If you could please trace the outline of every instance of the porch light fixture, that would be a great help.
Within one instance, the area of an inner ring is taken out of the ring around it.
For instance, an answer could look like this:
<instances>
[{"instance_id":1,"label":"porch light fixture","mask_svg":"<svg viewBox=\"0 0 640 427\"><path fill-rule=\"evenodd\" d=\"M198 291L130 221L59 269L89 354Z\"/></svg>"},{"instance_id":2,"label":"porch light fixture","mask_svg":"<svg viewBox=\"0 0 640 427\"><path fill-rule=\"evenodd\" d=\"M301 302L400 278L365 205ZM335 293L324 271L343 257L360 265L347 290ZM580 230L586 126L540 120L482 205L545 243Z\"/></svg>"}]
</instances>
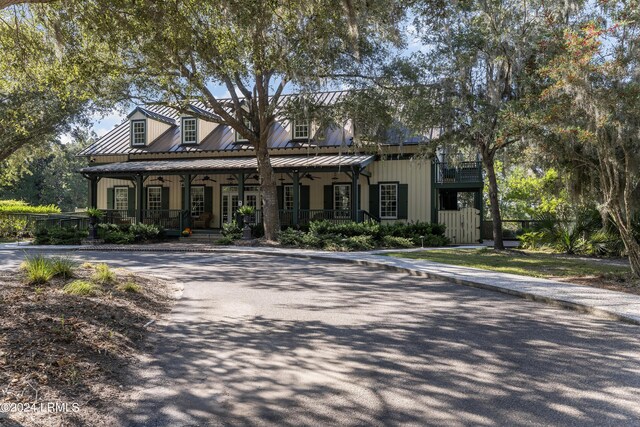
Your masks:
<instances>
[{"instance_id":1,"label":"porch light fixture","mask_svg":"<svg viewBox=\"0 0 640 427\"><path fill-rule=\"evenodd\" d=\"M278 179L280 182L284 182L285 180L282 174L280 174L280 178Z\"/></svg>"}]
</instances>

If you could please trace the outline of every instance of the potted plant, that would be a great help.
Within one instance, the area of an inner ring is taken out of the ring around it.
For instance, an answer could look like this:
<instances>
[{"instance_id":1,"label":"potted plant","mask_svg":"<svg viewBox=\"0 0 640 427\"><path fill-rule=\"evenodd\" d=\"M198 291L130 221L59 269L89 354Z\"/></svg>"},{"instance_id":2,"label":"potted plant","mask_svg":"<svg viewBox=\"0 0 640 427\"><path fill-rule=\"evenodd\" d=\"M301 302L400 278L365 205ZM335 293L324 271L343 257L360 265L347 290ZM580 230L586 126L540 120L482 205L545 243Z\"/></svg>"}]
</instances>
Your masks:
<instances>
[{"instance_id":1,"label":"potted plant","mask_svg":"<svg viewBox=\"0 0 640 427\"><path fill-rule=\"evenodd\" d=\"M187 237L191 236L192 233L191 228L188 227L184 229L181 234L183 237Z\"/></svg>"},{"instance_id":2,"label":"potted plant","mask_svg":"<svg viewBox=\"0 0 640 427\"><path fill-rule=\"evenodd\" d=\"M247 205L245 205L238 208L237 212L243 216L243 240L249 240L252 238L251 233L251 229L249 223L250 217L255 211L254 207Z\"/></svg>"},{"instance_id":3,"label":"potted plant","mask_svg":"<svg viewBox=\"0 0 640 427\"><path fill-rule=\"evenodd\" d=\"M104 212L102 210L94 208L87 208L86 213L89 218L89 230L90 228L89 238L93 240L97 240L98 236L97 235L97 225L100 219L104 216Z\"/></svg>"}]
</instances>

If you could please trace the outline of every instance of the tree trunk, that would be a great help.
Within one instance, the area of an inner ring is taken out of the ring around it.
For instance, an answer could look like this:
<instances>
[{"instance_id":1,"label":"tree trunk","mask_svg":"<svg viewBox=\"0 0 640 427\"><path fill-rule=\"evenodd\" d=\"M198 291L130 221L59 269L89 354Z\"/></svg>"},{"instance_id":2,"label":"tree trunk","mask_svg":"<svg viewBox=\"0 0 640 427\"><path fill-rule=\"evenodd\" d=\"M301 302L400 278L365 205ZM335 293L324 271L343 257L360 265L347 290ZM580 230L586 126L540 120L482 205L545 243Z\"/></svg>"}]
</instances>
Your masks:
<instances>
[{"instance_id":1,"label":"tree trunk","mask_svg":"<svg viewBox=\"0 0 640 427\"><path fill-rule=\"evenodd\" d=\"M270 161L267 145L267 133L261 135L261 139L256 152L258 168L258 172L261 180L262 212L262 219L264 227L265 237L268 240L276 240L280 228L279 221L279 214L277 194L277 188L274 171Z\"/></svg>"},{"instance_id":2,"label":"tree trunk","mask_svg":"<svg viewBox=\"0 0 640 427\"><path fill-rule=\"evenodd\" d=\"M613 207L612 215L624 244L627 252L632 275L637 278L640 278L640 244L636 239L633 232L633 225L631 219L625 219L618 207Z\"/></svg>"},{"instance_id":3,"label":"tree trunk","mask_svg":"<svg viewBox=\"0 0 640 427\"><path fill-rule=\"evenodd\" d=\"M487 171L487 175L489 180L489 192L490 210L492 218L493 231L494 249L499 250L503 250L505 249L503 241L502 226L502 222L498 197L498 187L494 164L494 157L491 155L486 155L483 150L482 156L484 165Z\"/></svg>"}]
</instances>

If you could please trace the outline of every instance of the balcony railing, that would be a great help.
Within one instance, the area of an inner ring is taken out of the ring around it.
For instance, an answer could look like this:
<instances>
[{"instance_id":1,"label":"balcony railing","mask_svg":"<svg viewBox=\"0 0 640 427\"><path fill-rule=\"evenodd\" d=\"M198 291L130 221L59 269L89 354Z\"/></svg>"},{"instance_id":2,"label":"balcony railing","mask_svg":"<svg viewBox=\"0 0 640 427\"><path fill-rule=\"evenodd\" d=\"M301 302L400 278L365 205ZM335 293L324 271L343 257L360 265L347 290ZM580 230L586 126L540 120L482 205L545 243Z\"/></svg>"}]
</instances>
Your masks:
<instances>
[{"instance_id":1,"label":"balcony railing","mask_svg":"<svg viewBox=\"0 0 640 427\"><path fill-rule=\"evenodd\" d=\"M435 182L438 184L457 184L478 183L482 183L482 163L479 161L470 161L468 162L461 162L453 164L446 162L434 162L435 178Z\"/></svg>"}]
</instances>

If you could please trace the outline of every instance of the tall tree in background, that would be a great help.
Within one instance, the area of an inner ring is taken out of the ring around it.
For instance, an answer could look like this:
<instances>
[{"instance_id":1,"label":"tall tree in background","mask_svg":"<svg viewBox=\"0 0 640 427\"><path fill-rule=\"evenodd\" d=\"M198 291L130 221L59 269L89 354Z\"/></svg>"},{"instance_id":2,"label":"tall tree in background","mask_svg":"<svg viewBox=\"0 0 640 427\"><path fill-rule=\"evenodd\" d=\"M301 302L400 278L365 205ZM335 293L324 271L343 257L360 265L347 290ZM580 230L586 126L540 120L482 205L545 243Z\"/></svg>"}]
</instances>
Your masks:
<instances>
[{"instance_id":1,"label":"tall tree in background","mask_svg":"<svg viewBox=\"0 0 640 427\"><path fill-rule=\"evenodd\" d=\"M541 73L552 83L542 96L549 107L542 123L545 128L552 131L555 138L546 144L547 155L555 159L562 168L595 199L600 201L600 208L605 217L610 216L619 232L626 249L633 274L640 278L640 245L633 225L638 223L640 211L640 3L636 0L620 1L599 1L580 26L566 32L564 50Z\"/></svg>"},{"instance_id":2,"label":"tall tree in background","mask_svg":"<svg viewBox=\"0 0 640 427\"><path fill-rule=\"evenodd\" d=\"M87 181L76 171L85 165L85 159L76 156L80 151L88 146L94 139L86 132L78 131L74 133L71 143L63 144L55 139L30 150L29 156L19 155L20 169L11 167L3 169L0 173L0 199L11 199L22 200L33 205L56 205L65 213L86 205L88 190Z\"/></svg>"},{"instance_id":3,"label":"tall tree in background","mask_svg":"<svg viewBox=\"0 0 640 427\"><path fill-rule=\"evenodd\" d=\"M110 55L102 47L101 43L70 37L61 45L55 23L49 22L49 26L33 13L32 6L12 6L0 9L0 95L0 163L24 147L34 147L47 144L50 140L71 129L74 124L86 122L93 112L112 107L115 100L124 98L125 87L115 71L118 65L118 58Z\"/></svg>"},{"instance_id":4,"label":"tall tree in background","mask_svg":"<svg viewBox=\"0 0 640 427\"><path fill-rule=\"evenodd\" d=\"M531 102L539 88L535 80L536 71L547 48L543 43L547 35L565 22L571 9L565 6L571 2L534 0L525 2L513 0L468 0L435 5L430 2L423 3L416 15L416 27L421 35L426 53L419 55L421 71L432 95L432 106L416 111L414 122L442 123L445 129L438 143L449 142L477 148L487 174L494 243L495 249L503 249L502 222L498 195L499 191L495 168L496 153L517 143L526 141L533 127L529 117Z\"/></svg>"},{"instance_id":5,"label":"tall tree in background","mask_svg":"<svg viewBox=\"0 0 640 427\"><path fill-rule=\"evenodd\" d=\"M403 17L401 9L386 1L324 0L259 1L253 0L211 1L196 0L130 1L89 0L57 3L42 8L44 20L58 23L61 36L82 34L85 39L108 43L111 53L126 61L126 73L134 85L134 98L147 102L160 102L184 111L188 100L199 99L217 115L199 118L229 126L245 138L254 149L257 158L263 204L263 216L266 239L274 239L279 228L276 183L269 156L267 141L278 110L282 93L289 84L301 89L319 87L325 82L319 76L329 77L373 66L386 49L401 41L396 25ZM224 102L214 95L212 87L223 85L229 93L232 102Z\"/></svg>"}]
</instances>

